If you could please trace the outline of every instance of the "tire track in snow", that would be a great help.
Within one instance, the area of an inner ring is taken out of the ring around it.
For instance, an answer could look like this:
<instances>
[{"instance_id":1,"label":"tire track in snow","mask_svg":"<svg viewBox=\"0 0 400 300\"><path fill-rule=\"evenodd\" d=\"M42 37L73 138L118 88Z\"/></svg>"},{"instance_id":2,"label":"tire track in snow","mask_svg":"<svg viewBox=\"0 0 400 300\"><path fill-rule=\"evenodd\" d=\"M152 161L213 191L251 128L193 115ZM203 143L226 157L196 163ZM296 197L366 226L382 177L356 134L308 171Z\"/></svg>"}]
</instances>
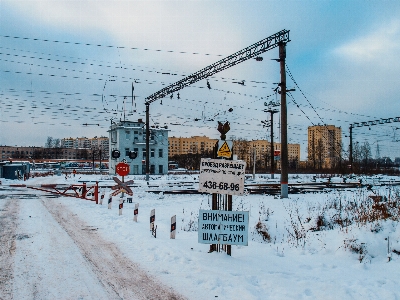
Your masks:
<instances>
[{"instance_id":1,"label":"tire track in snow","mask_svg":"<svg viewBox=\"0 0 400 300\"><path fill-rule=\"evenodd\" d=\"M19 209L19 199L8 199L5 204L3 208L0 212L0 299L13 299L12 291L13 287L13 256L15 252L16 248L16 240L17 220Z\"/></svg>"},{"instance_id":2,"label":"tire track in snow","mask_svg":"<svg viewBox=\"0 0 400 300\"><path fill-rule=\"evenodd\" d=\"M185 298L155 279L136 264L124 256L122 252L112 243L106 241L96 232L96 228L92 228L70 211L63 205L52 199L42 199L42 203L73 240L85 258L90 264L94 272L109 294L111 299L185 299Z\"/></svg>"}]
</instances>

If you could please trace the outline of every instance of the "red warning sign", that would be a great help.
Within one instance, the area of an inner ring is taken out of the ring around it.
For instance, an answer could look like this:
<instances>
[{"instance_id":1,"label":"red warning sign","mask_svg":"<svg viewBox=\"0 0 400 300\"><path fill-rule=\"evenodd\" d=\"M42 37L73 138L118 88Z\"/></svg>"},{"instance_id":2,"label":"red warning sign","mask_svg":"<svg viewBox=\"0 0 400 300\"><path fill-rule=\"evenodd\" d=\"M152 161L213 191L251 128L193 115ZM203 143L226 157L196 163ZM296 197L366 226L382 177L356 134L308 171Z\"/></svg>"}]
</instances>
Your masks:
<instances>
[{"instance_id":1,"label":"red warning sign","mask_svg":"<svg viewBox=\"0 0 400 300\"><path fill-rule=\"evenodd\" d=\"M121 176L127 176L129 174L130 168L128 164L121 162L116 165L116 173Z\"/></svg>"}]
</instances>

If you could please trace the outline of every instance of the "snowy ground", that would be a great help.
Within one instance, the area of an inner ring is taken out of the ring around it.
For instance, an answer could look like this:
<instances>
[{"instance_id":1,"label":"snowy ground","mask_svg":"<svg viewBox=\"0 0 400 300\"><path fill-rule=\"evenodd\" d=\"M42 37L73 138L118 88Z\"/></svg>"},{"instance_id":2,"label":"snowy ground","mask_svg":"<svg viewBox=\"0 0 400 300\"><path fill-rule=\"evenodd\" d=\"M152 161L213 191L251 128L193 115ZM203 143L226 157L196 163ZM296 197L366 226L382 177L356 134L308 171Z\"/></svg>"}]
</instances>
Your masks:
<instances>
[{"instance_id":1,"label":"snowy ground","mask_svg":"<svg viewBox=\"0 0 400 300\"><path fill-rule=\"evenodd\" d=\"M111 210L107 208L107 199L111 189L105 189L105 200L102 206L90 201L67 197L51 197L46 193L24 188L11 189L6 186L17 181L2 180L0 188L0 299L176 299L180 297L193 299L400 299L399 274L400 228L397 221L385 220L341 226L331 222L339 212L333 205L344 207L350 203L364 202L373 193L365 188L300 195L291 195L286 199L263 195L233 196L233 210L249 211L249 246L232 246L232 257L220 252L208 253L209 245L198 243L197 222L199 209L211 209L211 195L183 195L156 194L145 192L148 188L143 178L130 176L124 180L135 179L133 203L124 203L123 215L119 215L118 196L114 197ZM86 180L100 180L100 184L114 185L114 181L108 176L78 175L75 179L58 176L28 179L25 184L34 185L45 183L71 183ZM197 190L196 176L166 176L152 179L150 184L167 187L169 183L179 181L192 182ZM394 199L397 188L388 184L374 187L373 192ZM157 238L153 237L149 229L149 220L151 208L156 211ZM265 241L255 228L260 219L270 235L270 241ZM177 216L176 240L170 239L170 220L173 215ZM384 181L388 183L392 178L363 178L363 182L369 181L374 184ZM313 231L321 214L326 219L319 231ZM139 203L138 223L133 221L134 203ZM290 181L310 181L312 176L290 177ZM256 178L256 182L266 182L266 176ZM341 218L346 219L346 210L340 210ZM350 251L357 248L363 251Z\"/></svg>"}]
</instances>

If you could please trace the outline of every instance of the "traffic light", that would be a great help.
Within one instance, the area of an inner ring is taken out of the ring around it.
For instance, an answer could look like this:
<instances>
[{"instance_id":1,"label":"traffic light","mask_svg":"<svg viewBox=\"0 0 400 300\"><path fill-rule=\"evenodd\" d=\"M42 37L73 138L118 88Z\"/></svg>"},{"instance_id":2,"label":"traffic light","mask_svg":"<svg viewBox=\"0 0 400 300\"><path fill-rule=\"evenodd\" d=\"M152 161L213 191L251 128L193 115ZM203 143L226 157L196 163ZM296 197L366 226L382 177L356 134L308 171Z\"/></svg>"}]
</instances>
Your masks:
<instances>
[{"instance_id":1,"label":"traffic light","mask_svg":"<svg viewBox=\"0 0 400 300\"><path fill-rule=\"evenodd\" d=\"M111 157L116 159L120 157L120 151L118 150L112 150Z\"/></svg>"},{"instance_id":2,"label":"traffic light","mask_svg":"<svg viewBox=\"0 0 400 300\"><path fill-rule=\"evenodd\" d=\"M129 154L128 155L130 159L135 159L137 156L137 152L135 151L129 151Z\"/></svg>"}]
</instances>

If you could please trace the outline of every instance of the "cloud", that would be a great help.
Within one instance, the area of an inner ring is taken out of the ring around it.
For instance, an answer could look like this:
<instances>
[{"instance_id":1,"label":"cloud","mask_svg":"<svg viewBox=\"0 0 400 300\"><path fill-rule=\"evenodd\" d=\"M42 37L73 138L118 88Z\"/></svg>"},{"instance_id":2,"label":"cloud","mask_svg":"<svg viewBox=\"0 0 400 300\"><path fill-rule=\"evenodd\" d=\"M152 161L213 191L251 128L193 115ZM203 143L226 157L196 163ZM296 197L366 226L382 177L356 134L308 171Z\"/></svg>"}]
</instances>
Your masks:
<instances>
[{"instance_id":1,"label":"cloud","mask_svg":"<svg viewBox=\"0 0 400 300\"><path fill-rule=\"evenodd\" d=\"M371 117L393 117L393 112L389 112L388 108L393 107L397 107L398 89L398 72L400 65L397 57L400 49L400 20L394 19L390 21L384 21L380 26L349 42L344 43L330 51L324 58L324 65L320 85L324 87L318 91L319 97L335 104L343 110L357 114L361 114L360 119L367 120Z\"/></svg>"},{"instance_id":2,"label":"cloud","mask_svg":"<svg viewBox=\"0 0 400 300\"><path fill-rule=\"evenodd\" d=\"M339 47L334 50L335 53L349 60L361 63L376 63L381 65L386 63L389 60L393 60L397 55L400 48L400 20L394 20L389 23L385 24L375 31L371 32L367 35L350 42Z\"/></svg>"}]
</instances>

